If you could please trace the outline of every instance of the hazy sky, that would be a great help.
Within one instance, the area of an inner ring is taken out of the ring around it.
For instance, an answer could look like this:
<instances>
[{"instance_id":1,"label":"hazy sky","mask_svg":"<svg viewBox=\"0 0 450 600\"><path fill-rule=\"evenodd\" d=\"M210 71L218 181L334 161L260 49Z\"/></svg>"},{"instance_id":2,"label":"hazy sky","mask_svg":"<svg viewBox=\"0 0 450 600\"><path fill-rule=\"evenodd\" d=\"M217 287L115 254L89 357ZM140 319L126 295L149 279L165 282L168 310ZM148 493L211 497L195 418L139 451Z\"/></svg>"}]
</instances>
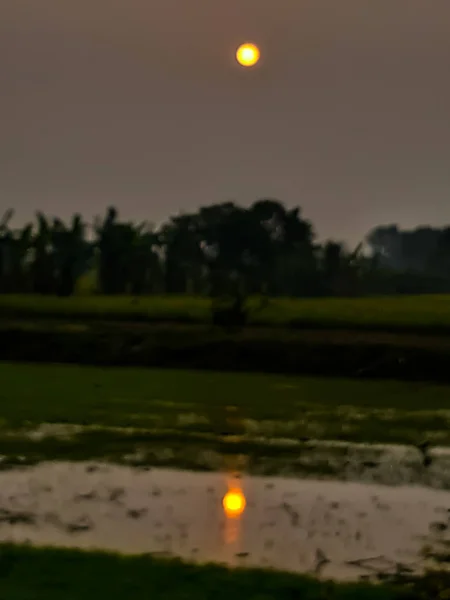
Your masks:
<instances>
[{"instance_id":1,"label":"hazy sky","mask_svg":"<svg viewBox=\"0 0 450 600\"><path fill-rule=\"evenodd\" d=\"M209 203L233 200L246 205L261 197L275 197L291 205L300 204L321 235L357 241L375 224L397 222L404 226L450 223L450 0L0 0L0 208L16 207L18 221L31 217L36 209L66 217L78 210L89 219L114 203L124 217L160 221L168 215ZM263 60L256 70L242 70L234 61L235 47L248 39L260 44Z\"/></svg>"}]
</instances>

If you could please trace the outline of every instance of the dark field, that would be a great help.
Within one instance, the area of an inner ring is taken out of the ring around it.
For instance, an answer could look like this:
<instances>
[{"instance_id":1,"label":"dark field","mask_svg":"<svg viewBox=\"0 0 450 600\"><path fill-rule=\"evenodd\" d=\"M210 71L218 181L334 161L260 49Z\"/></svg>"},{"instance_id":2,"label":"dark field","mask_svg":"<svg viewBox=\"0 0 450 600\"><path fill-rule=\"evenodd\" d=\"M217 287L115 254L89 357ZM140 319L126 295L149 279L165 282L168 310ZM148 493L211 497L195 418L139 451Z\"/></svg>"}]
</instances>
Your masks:
<instances>
[{"instance_id":1,"label":"dark field","mask_svg":"<svg viewBox=\"0 0 450 600\"><path fill-rule=\"evenodd\" d=\"M389 297L344 299L340 298L316 299L274 299L261 311L250 310L249 326L230 330L211 326L211 302L205 298L173 296L139 298L88 296L65 298L34 296L0 296L0 361L60 362L90 365L133 366L184 369L209 369L219 371L268 372L313 376L341 376L349 378L383 378L450 383L450 301L448 296ZM257 307L258 299L252 299L249 306Z\"/></svg>"},{"instance_id":2,"label":"dark field","mask_svg":"<svg viewBox=\"0 0 450 600\"><path fill-rule=\"evenodd\" d=\"M57 298L1 296L0 305L0 369L0 468L6 469L47 460L75 461L96 460L146 467L158 466L200 470L364 480L367 473L378 483L398 484L407 470L408 481L442 489L450 487L446 459L435 458L430 469L423 467L417 446L425 440L434 448L450 446L450 302L447 296L306 300L272 300L267 308L251 316L250 326L232 333L210 326L210 301L198 298L170 297L140 299L92 297ZM189 598L193 597L300 598L310 600L412 600L448 597L447 575L431 575L406 585L406 578L380 586L330 584L303 577L256 571L233 571L218 567L199 567L147 557L127 558L112 555L5 546L0 551L0 599L65 598ZM394 462L376 444L406 444L411 451L397 475Z\"/></svg>"},{"instance_id":3,"label":"dark field","mask_svg":"<svg viewBox=\"0 0 450 600\"><path fill-rule=\"evenodd\" d=\"M450 329L450 299L448 295L424 295L357 298L271 299L267 307L259 311L250 312L250 323L268 326L315 327L324 328L354 328L382 330L441 331ZM204 323L210 321L211 302L208 298L185 296L120 297L96 296L79 296L64 298L27 295L2 295L0 299L0 313L3 317L46 318L93 320L151 322ZM249 307L257 307L259 302L257 298L250 300Z\"/></svg>"},{"instance_id":4,"label":"dark field","mask_svg":"<svg viewBox=\"0 0 450 600\"><path fill-rule=\"evenodd\" d=\"M144 599L184 600L188 598L252 600L291 600L295 598L303 600L428 600L448 597L449 584L442 575L439 579L434 577L416 587L416 591L408 591L407 584L385 585L321 583L307 577L263 571L230 570L219 566L189 566L176 561L167 561L146 557L123 557L100 553L84 553L73 551L45 549L38 550L27 547L0 545L0 598L7 600L31 600L44 598L48 600L121 600L125 598Z\"/></svg>"},{"instance_id":5,"label":"dark field","mask_svg":"<svg viewBox=\"0 0 450 600\"><path fill-rule=\"evenodd\" d=\"M210 469L220 465L221 458L238 455L256 463L276 458L286 465L303 451L309 454L311 444L337 440L341 442L419 444L425 437L434 445L450 445L450 388L446 386L384 381L360 381L340 379L297 378L275 375L84 367L76 366L11 364L3 363L0 367L2 386L0 404L0 453L11 458L20 455L37 460L46 458L75 459L103 458L118 460L131 453L140 453L140 461L147 464ZM213 452L218 464L203 463L201 456ZM327 470L327 460L311 469Z\"/></svg>"}]
</instances>

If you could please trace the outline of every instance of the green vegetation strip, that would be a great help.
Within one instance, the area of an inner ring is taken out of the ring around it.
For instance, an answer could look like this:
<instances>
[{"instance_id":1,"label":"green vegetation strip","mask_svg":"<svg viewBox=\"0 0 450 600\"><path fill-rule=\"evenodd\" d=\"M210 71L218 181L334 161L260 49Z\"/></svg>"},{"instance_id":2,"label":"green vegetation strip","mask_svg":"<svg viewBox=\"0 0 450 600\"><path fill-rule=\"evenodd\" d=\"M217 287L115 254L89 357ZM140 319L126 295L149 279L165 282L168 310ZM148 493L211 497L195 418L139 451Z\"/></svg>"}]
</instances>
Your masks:
<instances>
[{"instance_id":1,"label":"green vegetation strip","mask_svg":"<svg viewBox=\"0 0 450 600\"><path fill-rule=\"evenodd\" d=\"M450 330L450 301L448 295L427 295L421 296L370 297L362 298L272 299L262 311L250 311L250 323L272 326L349 327L376 329L423 331L430 330L437 331ZM127 296L83 296L63 298L28 295L1 295L0 300L0 315L8 317L87 319L138 321L166 321L192 323L206 322L210 320L211 301L207 298L186 296L155 296L134 298ZM251 299L250 306L258 307L258 299Z\"/></svg>"},{"instance_id":2,"label":"green vegetation strip","mask_svg":"<svg viewBox=\"0 0 450 600\"><path fill-rule=\"evenodd\" d=\"M436 445L450 445L450 387L389 381L360 381L340 379L299 378L271 375L137 369L0 363L0 454L59 459L119 458L137 450L151 455L147 463L187 467L199 465L198 454L211 451L219 455L240 454L254 458L272 456L297 457L301 446L311 440L338 440L346 442L416 444L426 438ZM44 423L48 424L44 438L29 436ZM217 467L210 462L204 468ZM171 448L169 457L164 452Z\"/></svg>"},{"instance_id":3,"label":"green vegetation strip","mask_svg":"<svg viewBox=\"0 0 450 600\"><path fill-rule=\"evenodd\" d=\"M201 599L226 600L231 598L246 600L291 600L295 598L303 600L414 600L448 598L449 582L445 574L408 585L336 584L316 581L307 577L256 570L232 570L217 566L200 566L188 565L181 562L157 559L148 556L138 557L125 557L103 553L86 553L78 551L53 549L35 549L23 546L1 545L0 550L0 600L32 600L36 599L55 600L122 600L126 599L179 600Z\"/></svg>"}]
</instances>

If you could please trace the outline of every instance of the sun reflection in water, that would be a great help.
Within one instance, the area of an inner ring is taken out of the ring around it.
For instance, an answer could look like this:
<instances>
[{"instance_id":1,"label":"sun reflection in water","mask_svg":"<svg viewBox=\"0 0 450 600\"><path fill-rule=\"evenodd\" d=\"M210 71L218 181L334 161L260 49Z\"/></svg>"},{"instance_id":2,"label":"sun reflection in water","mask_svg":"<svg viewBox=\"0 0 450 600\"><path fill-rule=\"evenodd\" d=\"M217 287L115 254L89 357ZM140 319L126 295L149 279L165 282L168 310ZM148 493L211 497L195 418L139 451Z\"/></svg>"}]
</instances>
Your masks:
<instances>
[{"instance_id":1,"label":"sun reflection in water","mask_svg":"<svg viewBox=\"0 0 450 600\"><path fill-rule=\"evenodd\" d=\"M225 513L228 518L237 518L241 516L245 510L246 506L246 499L241 489L235 488L229 490L223 499L223 505Z\"/></svg>"},{"instance_id":2,"label":"sun reflection in water","mask_svg":"<svg viewBox=\"0 0 450 600\"><path fill-rule=\"evenodd\" d=\"M246 499L242 489L236 485L229 485L228 491L223 498L222 504L226 518L224 531L226 544L235 544L239 542L241 530L241 518L246 508Z\"/></svg>"}]
</instances>

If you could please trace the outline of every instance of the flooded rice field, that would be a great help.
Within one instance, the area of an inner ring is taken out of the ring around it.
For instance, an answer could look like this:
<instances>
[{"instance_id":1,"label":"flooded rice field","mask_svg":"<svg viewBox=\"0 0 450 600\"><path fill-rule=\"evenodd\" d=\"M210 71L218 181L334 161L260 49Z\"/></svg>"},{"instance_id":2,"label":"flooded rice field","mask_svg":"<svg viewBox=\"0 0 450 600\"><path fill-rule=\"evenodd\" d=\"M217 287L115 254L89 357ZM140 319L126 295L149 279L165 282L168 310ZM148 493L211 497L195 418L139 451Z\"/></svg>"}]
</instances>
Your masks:
<instances>
[{"instance_id":1,"label":"flooded rice field","mask_svg":"<svg viewBox=\"0 0 450 600\"><path fill-rule=\"evenodd\" d=\"M281 475L286 477L311 478L322 478L388 485L421 485L438 489L450 489L450 447L433 444L428 431L422 432L426 441L412 445L364 443L338 440L262 436L258 434L245 434L235 435L206 432L181 432L174 429L154 430L122 427L90 426L56 423L43 423L38 428L0 429L0 470L15 464L32 464L52 460L91 460L132 466L145 465L153 467L208 471L234 471L259 476Z\"/></svg>"},{"instance_id":2,"label":"flooded rice field","mask_svg":"<svg viewBox=\"0 0 450 600\"><path fill-rule=\"evenodd\" d=\"M417 485L385 486L373 482L361 483L275 477L229 475L225 473L201 473L89 463L47 463L31 467L0 471L0 541L110 550L133 554L148 553L167 556L177 556L198 562L217 562L235 566L255 566L288 570L341 580L364 579L400 571L419 573L433 561L429 556L450 547L450 491Z\"/></svg>"}]
</instances>

